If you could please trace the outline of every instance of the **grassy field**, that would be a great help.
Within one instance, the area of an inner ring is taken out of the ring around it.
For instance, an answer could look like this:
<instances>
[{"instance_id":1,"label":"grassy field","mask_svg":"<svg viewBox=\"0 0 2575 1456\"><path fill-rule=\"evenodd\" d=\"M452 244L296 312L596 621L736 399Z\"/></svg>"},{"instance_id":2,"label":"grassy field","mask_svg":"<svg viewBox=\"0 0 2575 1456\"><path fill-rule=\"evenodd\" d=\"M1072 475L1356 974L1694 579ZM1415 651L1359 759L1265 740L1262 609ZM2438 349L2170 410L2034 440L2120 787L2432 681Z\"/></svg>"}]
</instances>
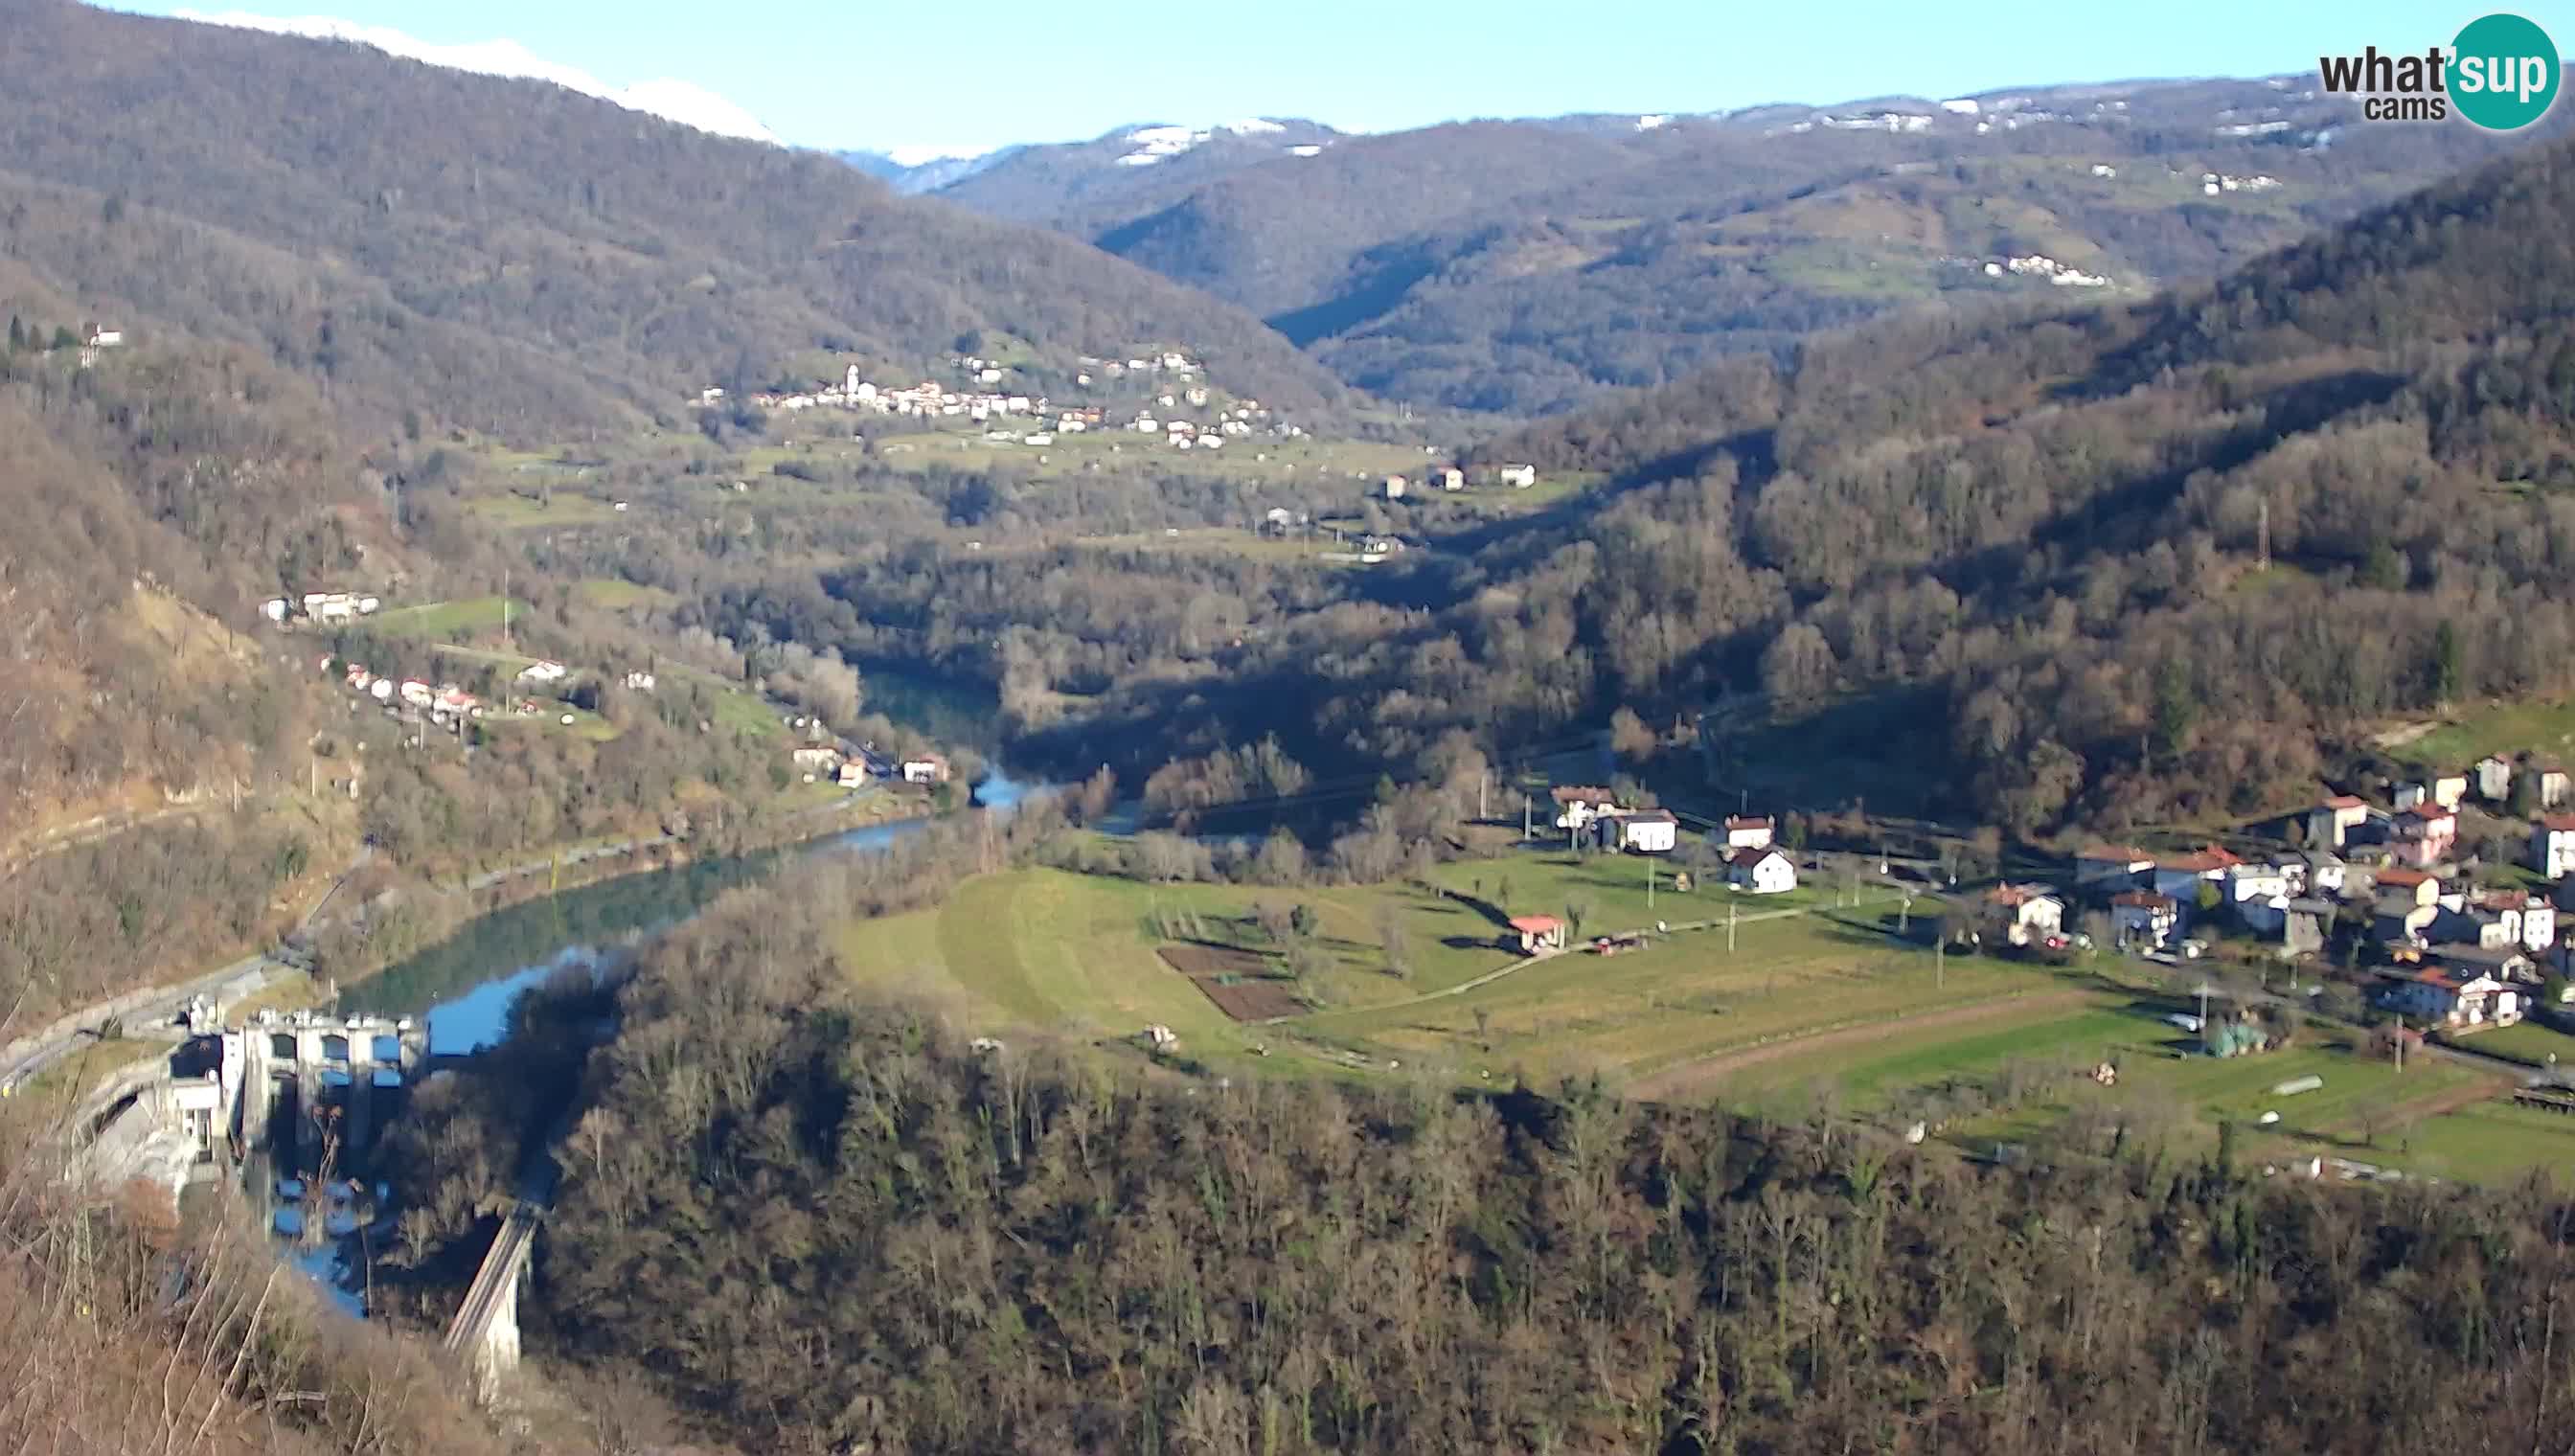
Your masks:
<instances>
[{"instance_id":1,"label":"grassy field","mask_svg":"<svg viewBox=\"0 0 2575 1456\"><path fill-rule=\"evenodd\" d=\"M2489 753L2533 749L2546 753L2575 753L2575 702L2497 705L2461 715L2392 750L2392 755L2406 762L2456 770Z\"/></svg>"},{"instance_id":2,"label":"grassy field","mask_svg":"<svg viewBox=\"0 0 2575 1456\"><path fill-rule=\"evenodd\" d=\"M985 440L981 434L934 432L889 439L878 446L877 463L896 470L919 473L935 466L974 471L1009 462L1041 481L1109 471L1158 471L1241 481L1340 481L1359 491L1391 473L1414 474L1428 461L1420 448L1349 441L1246 439L1230 442L1221 450L1180 452L1154 438L1130 432L1104 430L1075 435L1059 435L1046 447Z\"/></svg>"},{"instance_id":3,"label":"grassy field","mask_svg":"<svg viewBox=\"0 0 2575 1456\"><path fill-rule=\"evenodd\" d=\"M1031 1031L1102 1043L1130 1041L1149 1022L1173 1027L1189 1056L1225 1069L1422 1077L1464 1087L1601 1072L1634 1096L1791 1110L1825 1100L1844 1111L1888 1117L1941 1117L1943 1087L2036 1086L2005 1111L1979 1113L1942 1129L1945 1140L1975 1150L2036 1139L2090 1109L2145 1110L2189 1146L2212 1146L2221 1122L2236 1123L2247 1156L2286 1162L2324 1154L2440 1177L2492 1180L2575 1160L2575 1121L2493 1101L2510 1083L2475 1067L2425 1055L2399 1073L2340 1028L2312 1023L2293 1047L2253 1057L2210 1059L2166 1016L2187 1006L2143 969L2107 957L2067 968L1961 954L1943 959L1883 931L1884 906L1834 907L1827 892L1735 927L1672 933L1631 951L1526 959L1497 943L1503 879L1512 911L1562 914L1562 900L1588 901L1585 929L1623 926L1644 913L1641 862L1629 857L1524 854L1440 866L1433 890L1403 883L1278 891L1227 885L1152 885L1050 869L1017 870L973 879L942 907L846 927L843 957L857 980L946 1002L981 1032ZM1324 961L1292 985L1309 1009L1279 1022L1237 1023L1155 953L1171 920L1197 917L1176 931L1280 959L1251 918L1260 902L1308 906ZM1710 917L1680 908L1724 899L1664 891L1654 909L1676 925ZM1409 974L1391 974L1381 940L1388 920L1401 926ZM2119 1069L2113 1089L2080 1074L2105 1059ZM2300 1094L2275 1089L2307 1074L2324 1084Z\"/></svg>"},{"instance_id":4,"label":"grassy field","mask_svg":"<svg viewBox=\"0 0 2575 1456\"><path fill-rule=\"evenodd\" d=\"M2575 1037L2534 1021L2525 1020L2512 1026L2483 1030L2458 1038L2457 1044L2467 1050L2526 1063L2535 1067L2561 1063L2575 1069Z\"/></svg>"},{"instance_id":5,"label":"grassy field","mask_svg":"<svg viewBox=\"0 0 2575 1456\"><path fill-rule=\"evenodd\" d=\"M581 581L574 586L577 597L588 605L610 611L655 610L667 608L677 603L677 596L667 590L619 580L594 578Z\"/></svg>"},{"instance_id":6,"label":"grassy field","mask_svg":"<svg viewBox=\"0 0 2575 1456\"><path fill-rule=\"evenodd\" d=\"M503 627L504 599L495 596L392 608L379 613L367 622L369 629L384 637L407 639L458 638L485 631L498 631ZM530 610L527 603L513 598L508 610L511 616L523 615Z\"/></svg>"}]
</instances>

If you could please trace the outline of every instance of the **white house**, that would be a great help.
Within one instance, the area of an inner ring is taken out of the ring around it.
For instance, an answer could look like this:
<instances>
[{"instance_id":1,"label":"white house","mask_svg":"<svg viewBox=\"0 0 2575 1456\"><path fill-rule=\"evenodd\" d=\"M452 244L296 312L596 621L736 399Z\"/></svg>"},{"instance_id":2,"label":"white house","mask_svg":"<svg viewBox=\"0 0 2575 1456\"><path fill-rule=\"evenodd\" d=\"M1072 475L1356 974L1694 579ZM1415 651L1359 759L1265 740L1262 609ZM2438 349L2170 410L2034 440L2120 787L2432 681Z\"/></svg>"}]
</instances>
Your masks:
<instances>
[{"instance_id":1,"label":"white house","mask_svg":"<svg viewBox=\"0 0 2575 1456\"><path fill-rule=\"evenodd\" d=\"M1595 819L1622 811L1615 797L1608 789L1594 786L1558 785L1550 789L1550 796L1557 807L1555 826L1562 829L1578 830L1589 826Z\"/></svg>"},{"instance_id":2,"label":"white house","mask_svg":"<svg viewBox=\"0 0 2575 1456\"><path fill-rule=\"evenodd\" d=\"M2368 809L2364 800L2352 795L2335 795L2327 798L2308 814L2308 842L2314 846L2337 848L2344 846L2349 832L2366 824L2368 820Z\"/></svg>"},{"instance_id":3,"label":"white house","mask_svg":"<svg viewBox=\"0 0 2575 1456\"><path fill-rule=\"evenodd\" d=\"M1390 475L1385 477L1382 483L1383 497L1388 500L1403 500L1408 484L1405 478L1399 475Z\"/></svg>"},{"instance_id":4,"label":"white house","mask_svg":"<svg viewBox=\"0 0 2575 1456\"><path fill-rule=\"evenodd\" d=\"M854 758L843 760L837 775L838 785L844 788L857 788L865 785L868 777L867 766L863 758Z\"/></svg>"},{"instance_id":5,"label":"white house","mask_svg":"<svg viewBox=\"0 0 2575 1456\"><path fill-rule=\"evenodd\" d=\"M1677 838L1677 818L1668 810L1656 808L1617 816L1620 847L1625 850L1643 853L1665 853L1674 849Z\"/></svg>"},{"instance_id":6,"label":"white house","mask_svg":"<svg viewBox=\"0 0 2575 1456\"><path fill-rule=\"evenodd\" d=\"M2467 774L2445 773L2434 777L2430 784L2432 800L2442 808L2455 811L2465 799L2469 785Z\"/></svg>"},{"instance_id":7,"label":"white house","mask_svg":"<svg viewBox=\"0 0 2575 1456\"><path fill-rule=\"evenodd\" d=\"M900 765L905 782L920 784L947 782L952 771L948 762L941 754L925 753L905 760Z\"/></svg>"},{"instance_id":8,"label":"white house","mask_svg":"<svg viewBox=\"0 0 2575 1456\"><path fill-rule=\"evenodd\" d=\"M2433 803L2419 805L2399 812L2392 820L2393 834L2392 849L2398 860L2418 867L2429 868L2445 859L2456 842L2457 820L2455 811Z\"/></svg>"},{"instance_id":9,"label":"white house","mask_svg":"<svg viewBox=\"0 0 2575 1456\"><path fill-rule=\"evenodd\" d=\"M548 683L562 681L568 674L568 669L561 663L550 661L539 661L522 670L518 676L521 681Z\"/></svg>"},{"instance_id":10,"label":"white house","mask_svg":"<svg viewBox=\"0 0 2575 1456\"><path fill-rule=\"evenodd\" d=\"M2426 970L2416 975L2390 981L2377 997L2383 1005L2415 1020L2455 1026L2509 1025L2521 1019L2522 995L2491 976L2480 974L2464 976L2442 970Z\"/></svg>"},{"instance_id":11,"label":"white house","mask_svg":"<svg viewBox=\"0 0 2575 1456\"><path fill-rule=\"evenodd\" d=\"M844 762L842 756L835 748L816 746L805 746L792 749L791 756L796 768L810 773L836 774Z\"/></svg>"},{"instance_id":12,"label":"white house","mask_svg":"<svg viewBox=\"0 0 2575 1456\"><path fill-rule=\"evenodd\" d=\"M2111 905L2113 935L2117 944L2127 947L2139 946L2159 950L2179 926L2180 907L2172 896L2147 890L2132 890L2113 897Z\"/></svg>"},{"instance_id":13,"label":"white house","mask_svg":"<svg viewBox=\"0 0 2575 1456\"><path fill-rule=\"evenodd\" d=\"M2229 867L2224 873L2224 895L2229 904L2286 898L2302 888L2303 872L2298 877L2301 883L2293 885L2290 870L2282 864L2250 862Z\"/></svg>"},{"instance_id":14,"label":"white house","mask_svg":"<svg viewBox=\"0 0 2575 1456\"><path fill-rule=\"evenodd\" d=\"M1496 481L1507 488L1526 489L1535 485L1536 472L1533 466L1513 464L1500 467L1496 472Z\"/></svg>"},{"instance_id":15,"label":"white house","mask_svg":"<svg viewBox=\"0 0 2575 1456\"><path fill-rule=\"evenodd\" d=\"M2011 946L2022 946L2061 932L2064 903L2042 884L2006 884L1989 889L1982 898L1987 931Z\"/></svg>"},{"instance_id":16,"label":"white house","mask_svg":"<svg viewBox=\"0 0 2575 1456\"><path fill-rule=\"evenodd\" d=\"M1775 821L1768 816L1729 815L1724 819L1721 830L1721 845L1728 849L1754 849L1771 847L1775 838Z\"/></svg>"},{"instance_id":17,"label":"white house","mask_svg":"<svg viewBox=\"0 0 2575 1456\"><path fill-rule=\"evenodd\" d=\"M1463 491L1465 484L1464 472L1454 467L1436 467L1427 472L1426 483L1444 492Z\"/></svg>"},{"instance_id":18,"label":"white house","mask_svg":"<svg viewBox=\"0 0 2575 1456\"><path fill-rule=\"evenodd\" d=\"M1735 850L1726 856L1728 883L1735 888L1757 894L1783 893L1795 889L1797 882L1795 867L1787 856L1773 847L1749 847Z\"/></svg>"},{"instance_id":19,"label":"white house","mask_svg":"<svg viewBox=\"0 0 2575 1456\"><path fill-rule=\"evenodd\" d=\"M2429 785L2421 781L2408 781L2396 783L2392 791L2393 802L2396 809L2400 811L2416 807L2429 800L2432 794Z\"/></svg>"},{"instance_id":20,"label":"white house","mask_svg":"<svg viewBox=\"0 0 2575 1456\"><path fill-rule=\"evenodd\" d=\"M2512 774L2511 761L2499 754L2494 754L2481 759L2471 769L2476 795L2490 802L2501 803L2509 797Z\"/></svg>"},{"instance_id":21,"label":"white house","mask_svg":"<svg viewBox=\"0 0 2575 1456\"><path fill-rule=\"evenodd\" d=\"M2546 878L2556 881L2575 869L2575 814L2556 814L2543 817L2532 826L2531 864Z\"/></svg>"}]
</instances>

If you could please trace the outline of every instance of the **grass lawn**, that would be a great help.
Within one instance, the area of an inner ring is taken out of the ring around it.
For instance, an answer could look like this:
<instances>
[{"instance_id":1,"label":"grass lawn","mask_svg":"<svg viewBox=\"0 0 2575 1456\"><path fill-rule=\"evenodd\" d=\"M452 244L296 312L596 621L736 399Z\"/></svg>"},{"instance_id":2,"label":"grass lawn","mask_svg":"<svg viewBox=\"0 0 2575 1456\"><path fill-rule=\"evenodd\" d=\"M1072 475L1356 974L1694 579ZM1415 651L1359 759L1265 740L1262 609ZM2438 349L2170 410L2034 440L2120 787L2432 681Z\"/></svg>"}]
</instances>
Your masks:
<instances>
[{"instance_id":1,"label":"grass lawn","mask_svg":"<svg viewBox=\"0 0 2575 1456\"><path fill-rule=\"evenodd\" d=\"M2391 1162L2415 1172L2485 1183L2510 1183L2539 1170L2561 1185L2575 1181L2575 1116L2515 1105L2502 1099L2471 1104L2416 1124L2402 1135L2401 1147L2392 1157L2366 1157L2362 1160Z\"/></svg>"},{"instance_id":2,"label":"grass lawn","mask_svg":"<svg viewBox=\"0 0 2575 1456\"><path fill-rule=\"evenodd\" d=\"M1943 1137L1965 1147L2036 1138L2087 1108L2149 1110L2189 1146L2211 1143L2221 1120L2237 1123L2247 1156L2284 1162L2324 1154L2439 1176L2492 1180L2575 1158L2575 1120L2490 1101L2507 1082L2444 1058L2418 1057L2403 1072L2357 1048L2351 1031L2311 1023L2294 1047L2253 1057L2208 1058L2164 1016L2184 1006L2178 996L2128 978L2123 963L2060 967L1978 956L1934 957L1877 929L1878 906L1741 921L1729 952L1723 927L1673 934L1610 956L1578 952L1530 961L1494 943L1496 878L1511 877L1511 903L1525 914L1567 896L1590 896L1602 924L1642 910L1641 860L1547 854L1453 863L1433 872L1443 894L1397 883L1288 890L1206 884L1154 885L1052 869L1013 870L972 879L941 907L847 925L840 944L853 978L949 1003L978 1031L1054 1034L1101 1042L1131 1038L1150 1022L1173 1027L1189 1055L1229 1071L1425 1076L1463 1086L1606 1071L1637 1097L1781 1105L1821 1087L1851 1111L1937 1116L1928 1092L1952 1081L1991 1085L2016 1064L2054 1073L2029 1102L1951 1124ZM1293 985L1314 1009L1273 1024L1236 1023L1156 954L1158 916L1194 914L1206 942L1274 953L1250 916L1261 901L1310 906L1328 963ZM1402 924L1411 973L1390 975L1379 939L1388 915ZM2118 1067L2118 1085L2103 1089L2078 1074L2104 1058ZM2308 1074L2323 1084L2300 1094L2275 1089Z\"/></svg>"},{"instance_id":3,"label":"grass lawn","mask_svg":"<svg viewBox=\"0 0 2575 1456\"><path fill-rule=\"evenodd\" d=\"M667 590L614 579L593 578L580 581L575 586L576 595L588 605L610 611L659 610L676 604L678 597Z\"/></svg>"},{"instance_id":4,"label":"grass lawn","mask_svg":"<svg viewBox=\"0 0 2575 1456\"><path fill-rule=\"evenodd\" d=\"M2456 1038L2455 1044L2466 1050L2543 1067L2555 1062L2575 1068L2575 1037L2535 1021L2525 1020L2512 1026L2487 1029Z\"/></svg>"},{"instance_id":5,"label":"grass lawn","mask_svg":"<svg viewBox=\"0 0 2575 1456\"><path fill-rule=\"evenodd\" d=\"M405 639L457 638L483 631L498 631L503 627L504 599L497 596L391 608L367 620L368 629L382 636ZM526 602L513 599L508 611L513 618L531 610Z\"/></svg>"},{"instance_id":6,"label":"grass lawn","mask_svg":"<svg viewBox=\"0 0 2575 1456\"><path fill-rule=\"evenodd\" d=\"M1156 956L1149 926L1155 908L1192 908L1211 914L1247 905L1252 891L1220 886L1159 886L1032 868L971 879L939 907L850 924L840 939L844 962L858 981L955 1003L977 1026L1028 1028L1086 1039L1135 1037L1148 1023L1168 1025L1181 1037L1185 1053L1213 1063L1235 1064L1256 1059L1255 1047L1271 1046L1275 1065L1301 1063L1275 1029L1234 1022L1191 982Z\"/></svg>"},{"instance_id":7,"label":"grass lawn","mask_svg":"<svg viewBox=\"0 0 2575 1456\"><path fill-rule=\"evenodd\" d=\"M2391 751L2402 761L2456 770L2490 753L2527 749L2558 753L2575 752L2575 701L2556 703L2539 702L2497 705L2466 713Z\"/></svg>"},{"instance_id":8,"label":"grass lawn","mask_svg":"<svg viewBox=\"0 0 2575 1456\"><path fill-rule=\"evenodd\" d=\"M1340 1058L1399 1061L1471 1082L1494 1065L1651 1072L1724 1047L1934 1005L2062 989L2058 979L2016 964L1957 962L1936 982L1929 956L1865 927L1814 915L1744 921L1729 955L1722 928L1682 935L1607 957L1580 952L1532 962L1501 946L1490 903L1469 897L1475 877L1509 867L1532 895L1594 894L1613 908L1630 892L1641 913L1643 886L1625 886L1622 873L1642 860L1561 856L1552 865L1514 859L1442 867L1468 897L1397 884L1283 890L1217 885L1151 885L1053 870L1015 871L974 880L944 907L851 926L843 946L860 980L950 996L993 1020L1094 1035L1127 1035L1156 1020L1221 1053L1302 1039ZM1155 954L1157 912L1196 914L1208 941L1276 953L1250 920L1262 901L1310 906L1325 962L1294 987L1315 1009L1277 1028L1235 1024ZM1390 974L1381 938L1388 915L1401 925L1409 974Z\"/></svg>"}]
</instances>

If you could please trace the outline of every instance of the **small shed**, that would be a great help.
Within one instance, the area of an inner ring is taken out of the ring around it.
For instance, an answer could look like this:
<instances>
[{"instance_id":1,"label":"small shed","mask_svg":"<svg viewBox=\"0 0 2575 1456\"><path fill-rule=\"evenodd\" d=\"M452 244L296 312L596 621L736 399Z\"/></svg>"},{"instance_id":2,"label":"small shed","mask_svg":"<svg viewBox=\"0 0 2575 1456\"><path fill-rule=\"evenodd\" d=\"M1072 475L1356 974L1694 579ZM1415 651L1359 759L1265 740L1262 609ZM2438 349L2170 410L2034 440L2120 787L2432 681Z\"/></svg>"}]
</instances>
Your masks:
<instances>
[{"instance_id":1,"label":"small shed","mask_svg":"<svg viewBox=\"0 0 2575 1456\"><path fill-rule=\"evenodd\" d=\"M1555 917L1542 915L1514 916L1508 922L1522 953L1533 955L1549 951L1561 950L1565 945L1565 924Z\"/></svg>"}]
</instances>

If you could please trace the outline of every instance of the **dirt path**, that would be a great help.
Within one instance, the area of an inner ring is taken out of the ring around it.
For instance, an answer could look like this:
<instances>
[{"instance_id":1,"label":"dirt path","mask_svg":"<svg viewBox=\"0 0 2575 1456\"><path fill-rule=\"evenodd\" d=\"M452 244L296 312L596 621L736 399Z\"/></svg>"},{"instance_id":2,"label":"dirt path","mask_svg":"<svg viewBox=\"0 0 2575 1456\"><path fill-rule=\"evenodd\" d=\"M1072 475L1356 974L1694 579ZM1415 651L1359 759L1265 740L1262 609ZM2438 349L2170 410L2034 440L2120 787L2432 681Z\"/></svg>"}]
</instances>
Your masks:
<instances>
[{"instance_id":1,"label":"dirt path","mask_svg":"<svg viewBox=\"0 0 2575 1456\"><path fill-rule=\"evenodd\" d=\"M2014 1012L2040 1011L2089 1004L2095 997L2085 990L2066 990L2037 994L2017 995L1940 1009L1932 1012L1837 1028L1724 1051L1659 1071L1630 1084L1630 1095L1644 1099L1679 1100L1705 1094L1733 1072L1779 1059L1891 1039L1926 1028L1964 1025Z\"/></svg>"}]
</instances>

